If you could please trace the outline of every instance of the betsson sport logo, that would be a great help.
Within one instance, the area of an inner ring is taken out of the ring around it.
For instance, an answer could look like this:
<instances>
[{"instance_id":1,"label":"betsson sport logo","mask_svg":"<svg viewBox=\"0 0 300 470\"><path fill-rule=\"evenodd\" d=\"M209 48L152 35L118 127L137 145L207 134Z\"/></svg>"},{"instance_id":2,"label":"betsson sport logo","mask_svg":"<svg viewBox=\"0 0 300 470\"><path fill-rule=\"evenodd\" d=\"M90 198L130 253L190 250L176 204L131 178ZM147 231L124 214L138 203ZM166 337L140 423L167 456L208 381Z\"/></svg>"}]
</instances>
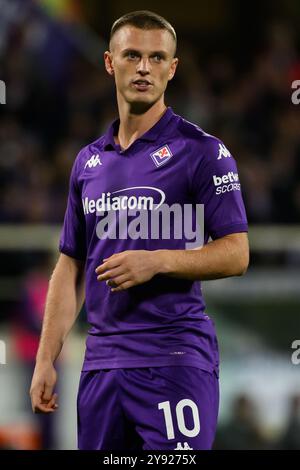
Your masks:
<instances>
[{"instance_id":1,"label":"betsson sport logo","mask_svg":"<svg viewBox=\"0 0 300 470\"><path fill-rule=\"evenodd\" d=\"M238 173L235 173L231 171L226 174L221 176L213 175L213 180L215 188L216 186L216 190L215 194L218 195L228 192L235 191L237 190L240 191L240 186Z\"/></svg>"}]
</instances>

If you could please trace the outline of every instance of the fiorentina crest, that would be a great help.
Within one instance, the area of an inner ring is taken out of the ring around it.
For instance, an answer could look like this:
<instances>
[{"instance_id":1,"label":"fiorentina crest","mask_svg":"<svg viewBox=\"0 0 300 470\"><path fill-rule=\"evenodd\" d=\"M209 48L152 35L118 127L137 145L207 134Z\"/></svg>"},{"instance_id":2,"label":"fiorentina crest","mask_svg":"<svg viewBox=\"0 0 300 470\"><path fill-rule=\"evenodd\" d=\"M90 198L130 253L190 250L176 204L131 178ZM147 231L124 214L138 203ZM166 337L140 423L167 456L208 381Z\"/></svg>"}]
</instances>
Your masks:
<instances>
[{"instance_id":1,"label":"fiorentina crest","mask_svg":"<svg viewBox=\"0 0 300 470\"><path fill-rule=\"evenodd\" d=\"M158 167L164 164L172 157L172 153L168 145L165 145L150 155L154 162L157 167Z\"/></svg>"}]
</instances>

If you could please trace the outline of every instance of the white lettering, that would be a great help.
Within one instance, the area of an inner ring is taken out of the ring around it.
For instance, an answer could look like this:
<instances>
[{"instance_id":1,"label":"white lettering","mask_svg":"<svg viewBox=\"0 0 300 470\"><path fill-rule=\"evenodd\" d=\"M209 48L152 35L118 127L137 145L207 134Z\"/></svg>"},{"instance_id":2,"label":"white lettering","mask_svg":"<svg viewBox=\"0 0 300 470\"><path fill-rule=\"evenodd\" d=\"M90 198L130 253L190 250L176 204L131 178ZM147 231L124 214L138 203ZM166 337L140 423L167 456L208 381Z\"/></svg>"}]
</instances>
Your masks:
<instances>
[{"instance_id":1,"label":"white lettering","mask_svg":"<svg viewBox=\"0 0 300 470\"><path fill-rule=\"evenodd\" d=\"M240 191L240 184L238 183L232 183L228 185L225 185L221 186L216 189L216 195L223 194L227 192L236 191Z\"/></svg>"},{"instance_id":2,"label":"white lettering","mask_svg":"<svg viewBox=\"0 0 300 470\"><path fill-rule=\"evenodd\" d=\"M291 88L295 90L292 94L291 97L292 103L296 105L298 105L300 102L300 80L294 80L292 83Z\"/></svg>"},{"instance_id":3,"label":"white lettering","mask_svg":"<svg viewBox=\"0 0 300 470\"><path fill-rule=\"evenodd\" d=\"M154 206L154 201L153 197L137 196L133 195L129 197L125 195L123 196L111 197L111 193L103 193L100 198L96 199L96 200L85 197L82 201L84 213L86 215L92 213L112 210L116 211L130 209L130 210L139 209L152 210Z\"/></svg>"},{"instance_id":4,"label":"white lettering","mask_svg":"<svg viewBox=\"0 0 300 470\"><path fill-rule=\"evenodd\" d=\"M294 340L291 346L292 349L294 349L296 350L292 353L291 360L294 365L299 365L300 363L300 340Z\"/></svg>"},{"instance_id":5,"label":"white lettering","mask_svg":"<svg viewBox=\"0 0 300 470\"><path fill-rule=\"evenodd\" d=\"M136 208L138 203L137 202L137 198L134 196L130 196L128 199L128 208L130 209L134 209Z\"/></svg>"},{"instance_id":6,"label":"white lettering","mask_svg":"<svg viewBox=\"0 0 300 470\"><path fill-rule=\"evenodd\" d=\"M2 340L0 340L0 364L4 365L5 363L6 365L6 343Z\"/></svg>"},{"instance_id":7,"label":"white lettering","mask_svg":"<svg viewBox=\"0 0 300 470\"><path fill-rule=\"evenodd\" d=\"M95 202L94 200L90 200L88 206L90 214L91 212L92 214L95 210Z\"/></svg>"},{"instance_id":8,"label":"white lettering","mask_svg":"<svg viewBox=\"0 0 300 470\"><path fill-rule=\"evenodd\" d=\"M4 81L2 80L0 80L0 104L6 104L6 86Z\"/></svg>"},{"instance_id":9,"label":"white lettering","mask_svg":"<svg viewBox=\"0 0 300 470\"><path fill-rule=\"evenodd\" d=\"M216 195L222 194L228 192L238 190L240 191L240 183L236 183L239 181L238 173L235 173L231 171L226 174L221 176L213 175L213 182L216 187L217 187L216 191ZM226 184L229 183L230 181L230 184Z\"/></svg>"}]
</instances>

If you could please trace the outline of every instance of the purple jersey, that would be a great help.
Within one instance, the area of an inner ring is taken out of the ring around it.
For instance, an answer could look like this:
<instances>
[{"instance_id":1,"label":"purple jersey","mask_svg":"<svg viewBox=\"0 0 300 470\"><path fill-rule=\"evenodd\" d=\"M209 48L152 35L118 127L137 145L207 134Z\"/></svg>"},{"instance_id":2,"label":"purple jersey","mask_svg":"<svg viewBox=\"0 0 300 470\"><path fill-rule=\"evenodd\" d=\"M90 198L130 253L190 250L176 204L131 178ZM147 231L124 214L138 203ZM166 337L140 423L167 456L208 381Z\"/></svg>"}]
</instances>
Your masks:
<instances>
[{"instance_id":1,"label":"purple jersey","mask_svg":"<svg viewBox=\"0 0 300 470\"><path fill-rule=\"evenodd\" d=\"M138 237L128 233L129 224L137 224L133 215L123 218L128 209L141 208L152 214L163 202L169 206L176 204L180 206L202 204L204 208L204 243L231 233L247 231L247 222L235 160L221 141L174 113L169 106L159 121L127 149L123 151L113 140L118 131L119 119L112 124L105 135L85 147L79 152L72 169L68 202L59 246L62 253L86 261L86 306L88 321L91 326L88 333L83 370L181 365L194 366L211 372L218 369L218 348L213 321L205 313L205 304L202 296L200 282L173 278L158 274L149 282L118 292L111 292L111 288L104 282L97 281L96 268L106 258L117 252L128 250L186 249L187 235L163 237L162 232L167 224L151 237L143 232ZM123 219L117 217L122 211ZM195 210L191 216L195 220Z\"/></svg>"}]
</instances>

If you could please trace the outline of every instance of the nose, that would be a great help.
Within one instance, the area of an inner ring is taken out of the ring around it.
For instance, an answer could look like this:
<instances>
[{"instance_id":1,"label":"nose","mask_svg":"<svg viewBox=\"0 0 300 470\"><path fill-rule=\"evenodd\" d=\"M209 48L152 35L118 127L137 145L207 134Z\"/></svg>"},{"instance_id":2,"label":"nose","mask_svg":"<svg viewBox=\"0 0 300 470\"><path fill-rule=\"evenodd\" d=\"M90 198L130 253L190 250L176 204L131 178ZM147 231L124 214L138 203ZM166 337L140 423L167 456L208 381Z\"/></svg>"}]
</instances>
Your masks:
<instances>
[{"instance_id":1,"label":"nose","mask_svg":"<svg viewBox=\"0 0 300 470\"><path fill-rule=\"evenodd\" d=\"M141 59L138 63L137 68L137 72L141 74L142 75L146 75L150 73L150 68L149 59L144 57L145 58L141 58Z\"/></svg>"}]
</instances>

